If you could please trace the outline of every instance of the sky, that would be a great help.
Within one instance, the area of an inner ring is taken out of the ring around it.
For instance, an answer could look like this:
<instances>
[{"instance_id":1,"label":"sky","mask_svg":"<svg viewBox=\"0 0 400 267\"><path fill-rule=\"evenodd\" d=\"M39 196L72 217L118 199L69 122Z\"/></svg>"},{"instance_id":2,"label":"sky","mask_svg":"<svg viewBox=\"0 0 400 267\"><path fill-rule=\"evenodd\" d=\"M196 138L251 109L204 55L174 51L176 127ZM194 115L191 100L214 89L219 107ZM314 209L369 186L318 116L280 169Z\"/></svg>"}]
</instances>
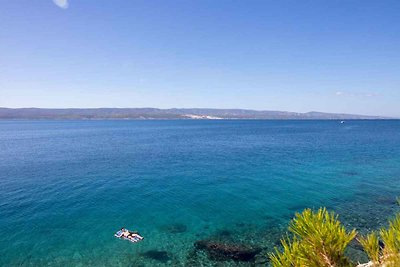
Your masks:
<instances>
[{"instance_id":1,"label":"sky","mask_svg":"<svg viewBox=\"0 0 400 267\"><path fill-rule=\"evenodd\" d=\"M216 108L241 108L263 110L282 110L300 112L316 111L391 116L400 117L400 1L380 0L306 0L280 1L260 0L142 0L0 0L0 107L85 108L99 107Z\"/></svg>"}]
</instances>

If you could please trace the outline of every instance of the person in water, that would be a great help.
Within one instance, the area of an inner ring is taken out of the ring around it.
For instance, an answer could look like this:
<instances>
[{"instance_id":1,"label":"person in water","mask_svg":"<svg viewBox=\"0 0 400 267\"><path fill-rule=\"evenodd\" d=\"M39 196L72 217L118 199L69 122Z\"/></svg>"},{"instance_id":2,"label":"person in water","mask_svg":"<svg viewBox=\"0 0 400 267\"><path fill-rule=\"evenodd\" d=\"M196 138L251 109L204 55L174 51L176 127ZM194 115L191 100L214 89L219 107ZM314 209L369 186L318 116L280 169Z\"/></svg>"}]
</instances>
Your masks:
<instances>
[{"instance_id":1,"label":"person in water","mask_svg":"<svg viewBox=\"0 0 400 267\"><path fill-rule=\"evenodd\" d=\"M143 238L143 237L136 233L131 233L131 237L134 238L138 238L136 239L142 240Z\"/></svg>"},{"instance_id":2,"label":"person in water","mask_svg":"<svg viewBox=\"0 0 400 267\"><path fill-rule=\"evenodd\" d=\"M123 233L124 236L128 238L131 234L130 233L129 231L125 230Z\"/></svg>"},{"instance_id":3,"label":"person in water","mask_svg":"<svg viewBox=\"0 0 400 267\"><path fill-rule=\"evenodd\" d=\"M122 234L122 236L128 239L130 239L134 241L141 240L143 239L143 237L139 235L136 231L132 233L130 232L126 229L125 228L121 228ZM136 239L138 240L135 240Z\"/></svg>"}]
</instances>

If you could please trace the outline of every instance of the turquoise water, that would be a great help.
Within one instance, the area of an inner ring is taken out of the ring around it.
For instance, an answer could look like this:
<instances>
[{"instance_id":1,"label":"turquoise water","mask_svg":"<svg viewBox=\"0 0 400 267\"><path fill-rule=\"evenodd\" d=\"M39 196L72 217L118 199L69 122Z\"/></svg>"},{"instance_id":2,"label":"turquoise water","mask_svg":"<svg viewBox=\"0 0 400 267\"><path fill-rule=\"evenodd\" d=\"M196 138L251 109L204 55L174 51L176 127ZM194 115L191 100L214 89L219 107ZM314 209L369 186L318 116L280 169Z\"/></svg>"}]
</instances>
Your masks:
<instances>
[{"instance_id":1,"label":"turquoise water","mask_svg":"<svg viewBox=\"0 0 400 267\"><path fill-rule=\"evenodd\" d=\"M349 227L357 227L361 232L379 227L396 211L395 197L400 194L400 121L349 121L343 125L336 121L187 121L0 121L0 266L173 266L248 266L255 262L214 259L206 251L195 248L194 243L199 240L211 240L222 243L235 243L262 250L254 261L261 263L265 261L264 254L275 246L293 214L307 207L325 206L340 213L342 221ZM146 239L136 244L114 238L113 233L123 226L140 232Z\"/></svg>"}]
</instances>

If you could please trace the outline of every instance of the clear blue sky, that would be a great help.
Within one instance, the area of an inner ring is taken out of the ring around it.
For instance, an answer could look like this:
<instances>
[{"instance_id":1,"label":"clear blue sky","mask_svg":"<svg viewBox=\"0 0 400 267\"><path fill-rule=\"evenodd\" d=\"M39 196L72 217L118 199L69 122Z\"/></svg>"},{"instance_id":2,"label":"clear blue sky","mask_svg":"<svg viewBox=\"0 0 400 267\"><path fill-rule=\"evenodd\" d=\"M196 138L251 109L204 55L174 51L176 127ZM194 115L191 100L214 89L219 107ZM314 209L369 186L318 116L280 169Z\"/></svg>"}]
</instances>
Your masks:
<instances>
[{"instance_id":1,"label":"clear blue sky","mask_svg":"<svg viewBox=\"0 0 400 267\"><path fill-rule=\"evenodd\" d=\"M307 1L203 0L142 0L68 0L0 0L0 106L7 107L189 107L244 108L270 110L283 110L304 112L314 110L321 111L400 116L400 1L378 0Z\"/></svg>"}]
</instances>

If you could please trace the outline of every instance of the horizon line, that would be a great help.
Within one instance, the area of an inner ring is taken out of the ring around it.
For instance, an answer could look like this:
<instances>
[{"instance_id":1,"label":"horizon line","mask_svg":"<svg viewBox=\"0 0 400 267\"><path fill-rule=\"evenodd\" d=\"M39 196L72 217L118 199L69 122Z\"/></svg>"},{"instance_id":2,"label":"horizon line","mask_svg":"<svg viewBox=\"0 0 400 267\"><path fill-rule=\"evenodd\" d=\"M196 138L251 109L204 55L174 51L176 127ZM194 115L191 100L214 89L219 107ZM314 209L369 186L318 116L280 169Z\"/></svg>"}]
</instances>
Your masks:
<instances>
[{"instance_id":1,"label":"horizon line","mask_svg":"<svg viewBox=\"0 0 400 267\"><path fill-rule=\"evenodd\" d=\"M149 107L150 106L144 107L55 107L57 108L51 107L8 107L0 106L0 109L38 109L53 110L62 109L67 110L80 109L84 110L95 109L154 109L163 110L182 109L180 110L189 109L193 109L224 110L242 110L262 112L264 111L269 112L277 112L296 113L300 114L317 113L331 114L340 115L351 115L362 116L379 117L391 119L400 119L400 116L373 115L367 114L353 113L331 112L312 110L304 112L295 111L281 110L260 109L244 108L222 108L200 107L189 107L191 108L183 107L171 107L167 108Z\"/></svg>"}]
</instances>

